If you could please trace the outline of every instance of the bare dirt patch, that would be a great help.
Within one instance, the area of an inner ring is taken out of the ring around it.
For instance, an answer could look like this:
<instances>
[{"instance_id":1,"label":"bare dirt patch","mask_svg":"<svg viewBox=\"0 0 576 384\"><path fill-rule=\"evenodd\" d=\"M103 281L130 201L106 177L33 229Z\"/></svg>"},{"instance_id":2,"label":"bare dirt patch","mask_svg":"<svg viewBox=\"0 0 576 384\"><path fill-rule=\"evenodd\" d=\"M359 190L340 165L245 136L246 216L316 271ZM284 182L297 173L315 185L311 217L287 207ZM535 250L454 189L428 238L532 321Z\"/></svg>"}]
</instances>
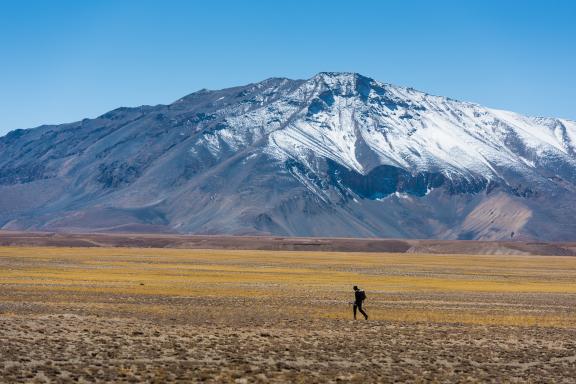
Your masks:
<instances>
[{"instance_id":1,"label":"bare dirt patch","mask_svg":"<svg viewBox=\"0 0 576 384\"><path fill-rule=\"evenodd\" d=\"M576 243L572 242L483 241L436 240L357 238L308 238L273 236L234 236L122 233L70 233L24 232L0 230L0 246L44 246L67 247L130 247L153 248L207 249L242 250L258 250L319 252L381 252L443 254L470 254L539 255L576 256Z\"/></svg>"}]
</instances>

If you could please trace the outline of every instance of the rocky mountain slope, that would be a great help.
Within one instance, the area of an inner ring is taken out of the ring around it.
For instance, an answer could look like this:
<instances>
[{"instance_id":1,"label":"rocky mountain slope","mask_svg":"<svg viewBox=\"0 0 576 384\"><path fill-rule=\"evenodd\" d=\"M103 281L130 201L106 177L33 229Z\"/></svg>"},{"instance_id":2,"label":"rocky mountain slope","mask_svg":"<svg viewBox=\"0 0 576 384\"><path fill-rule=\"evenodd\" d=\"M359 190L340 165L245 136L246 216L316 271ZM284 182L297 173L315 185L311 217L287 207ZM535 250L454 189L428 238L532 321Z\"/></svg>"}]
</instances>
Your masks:
<instances>
[{"instance_id":1,"label":"rocky mountain slope","mask_svg":"<svg viewBox=\"0 0 576 384\"><path fill-rule=\"evenodd\" d=\"M169 105L120 108L93 119L61 125L14 131L0 139L0 228L17 230L163 232L207 234L267 234L287 236L321 236L471 239L576 240L576 122L562 119L528 117L383 83L352 73L320 73L307 81L272 78L256 84L216 91L200 90Z\"/></svg>"}]
</instances>

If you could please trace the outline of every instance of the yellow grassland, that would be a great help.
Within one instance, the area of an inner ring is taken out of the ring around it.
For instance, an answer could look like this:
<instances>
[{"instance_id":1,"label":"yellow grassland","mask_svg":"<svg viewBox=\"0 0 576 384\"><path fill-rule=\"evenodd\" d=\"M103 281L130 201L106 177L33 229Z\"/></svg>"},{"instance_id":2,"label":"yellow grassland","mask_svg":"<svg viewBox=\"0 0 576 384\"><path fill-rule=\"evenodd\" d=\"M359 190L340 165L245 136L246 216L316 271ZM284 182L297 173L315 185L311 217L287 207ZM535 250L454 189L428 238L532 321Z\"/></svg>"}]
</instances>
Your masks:
<instances>
[{"instance_id":1,"label":"yellow grassland","mask_svg":"<svg viewBox=\"0 0 576 384\"><path fill-rule=\"evenodd\" d=\"M367 305L374 320L446 322L511 325L576 327L576 313L570 304L576 302L576 257L480 255L435 255L413 254L294 252L119 248L0 247L0 290L4 291L0 299L6 301L27 300L55 308L67 305L86 308L113 305L116 312L136 311L158 313L179 310L159 304L122 303L122 297L128 295L132 298L156 297L179 298L211 297L215 299L244 298L270 304L277 316L311 316L319 318L349 318L351 286L357 284L366 288L369 295ZM231 316L237 315L223 304L210 310L214 315ZM109 295L112 304L93 301L96 295ZM291 298L303 298L297 305L286 300Z\"/></svg>"}]
</instances>

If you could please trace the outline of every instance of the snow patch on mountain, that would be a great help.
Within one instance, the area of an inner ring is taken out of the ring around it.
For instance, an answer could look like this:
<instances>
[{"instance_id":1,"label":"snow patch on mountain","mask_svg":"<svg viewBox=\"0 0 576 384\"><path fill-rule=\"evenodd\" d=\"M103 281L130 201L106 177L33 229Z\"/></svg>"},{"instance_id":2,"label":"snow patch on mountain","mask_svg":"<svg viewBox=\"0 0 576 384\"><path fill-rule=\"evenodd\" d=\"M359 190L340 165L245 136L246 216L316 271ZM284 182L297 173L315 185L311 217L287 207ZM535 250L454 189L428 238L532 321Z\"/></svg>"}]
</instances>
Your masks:
<instances>
[{"instance_id":1,"label":"snow patch on mountain","mask_svg":"<svg viewBox=\"0 0 576 384\"><path fill-rule=\"evenodd\" d=\"M320 73L311 79L290 87L286 80L264 82L244 92L249 93L257 90L259 94L246 102L250 107L230 106L219 111L225 118L218 128L206 133L195 142L194 147L204 144L217 158L224 150L238 151L262 140L268 142L264 152L279 161L296 160L311 170L316 170L315 158L328 158L349 169L365 175L375 167L382 165L398 167L413 173L426 172L440 172L450 179L455 177L493 179L500 178L498 169L502 167L514 168L518 173L527 173L546 157L561 158L573 164L576 151L576 123L568 120L527 117L511 112L487 108L475 104L427 94L413 89L384 83L353 73Z\"/></svg>"},{"instance_id":2,"label":"snow patch on mountain","mask_svg":"<svg viewBox=\"0 0 576 384\"><path fill-rule=\"evenodd\" d=\"M376 165L391 165L415 172L430 171L464 175L473 174L480 175L489 180L499 176L496 166L514 166L520 171L533 166L533 160L526 158L527 153L533 152L536 156L567 155L574 144L574 123L562 121L563 132L556 128L560 123L557 119L540 119L526 117L510 112L484 108L478 105L430 95L410 89L377 82L354 74L324 74L312 80L314 87L308 84L302 85L315 90L309 97L313 109L301 112L300 118L273 132L269 138L272 153L297 159L308 166L313 167L309 160L312 153L326 157L360 173L365 174ZM359 141L379 158L377 163L363 161L357 152Z\"/></svg>"}]
</instances>

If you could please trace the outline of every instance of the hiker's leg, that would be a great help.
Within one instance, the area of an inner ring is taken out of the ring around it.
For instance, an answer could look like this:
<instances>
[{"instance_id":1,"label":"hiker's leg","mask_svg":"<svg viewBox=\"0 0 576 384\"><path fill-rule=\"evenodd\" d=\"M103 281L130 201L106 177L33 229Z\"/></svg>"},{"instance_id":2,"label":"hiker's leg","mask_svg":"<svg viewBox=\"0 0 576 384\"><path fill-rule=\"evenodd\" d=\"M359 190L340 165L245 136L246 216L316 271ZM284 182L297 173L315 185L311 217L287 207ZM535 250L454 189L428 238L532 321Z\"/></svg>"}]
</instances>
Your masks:
<instances>
[{"instance_id":1,"label":"hiker's leg","mask_svg":"<svg viewBox=\"0 0 576 384\"><path fill-rule=\"evenodd\" d=\"M358 307L359 310L365 318L366 319L368 319L368 316L364 310L363 311L362 304L359 304Z\"/></svg>"},{"instance_id":2,"label":"hiker's leg","mask_svg":"<svg viewBox=\"0 0 576 384\"><path fill-rule=\"evenodd\" d=\"M356 321L357 306L357 304L354 304L353 307L353 312L354 318Z\"/></svg>"}]
</instances>

